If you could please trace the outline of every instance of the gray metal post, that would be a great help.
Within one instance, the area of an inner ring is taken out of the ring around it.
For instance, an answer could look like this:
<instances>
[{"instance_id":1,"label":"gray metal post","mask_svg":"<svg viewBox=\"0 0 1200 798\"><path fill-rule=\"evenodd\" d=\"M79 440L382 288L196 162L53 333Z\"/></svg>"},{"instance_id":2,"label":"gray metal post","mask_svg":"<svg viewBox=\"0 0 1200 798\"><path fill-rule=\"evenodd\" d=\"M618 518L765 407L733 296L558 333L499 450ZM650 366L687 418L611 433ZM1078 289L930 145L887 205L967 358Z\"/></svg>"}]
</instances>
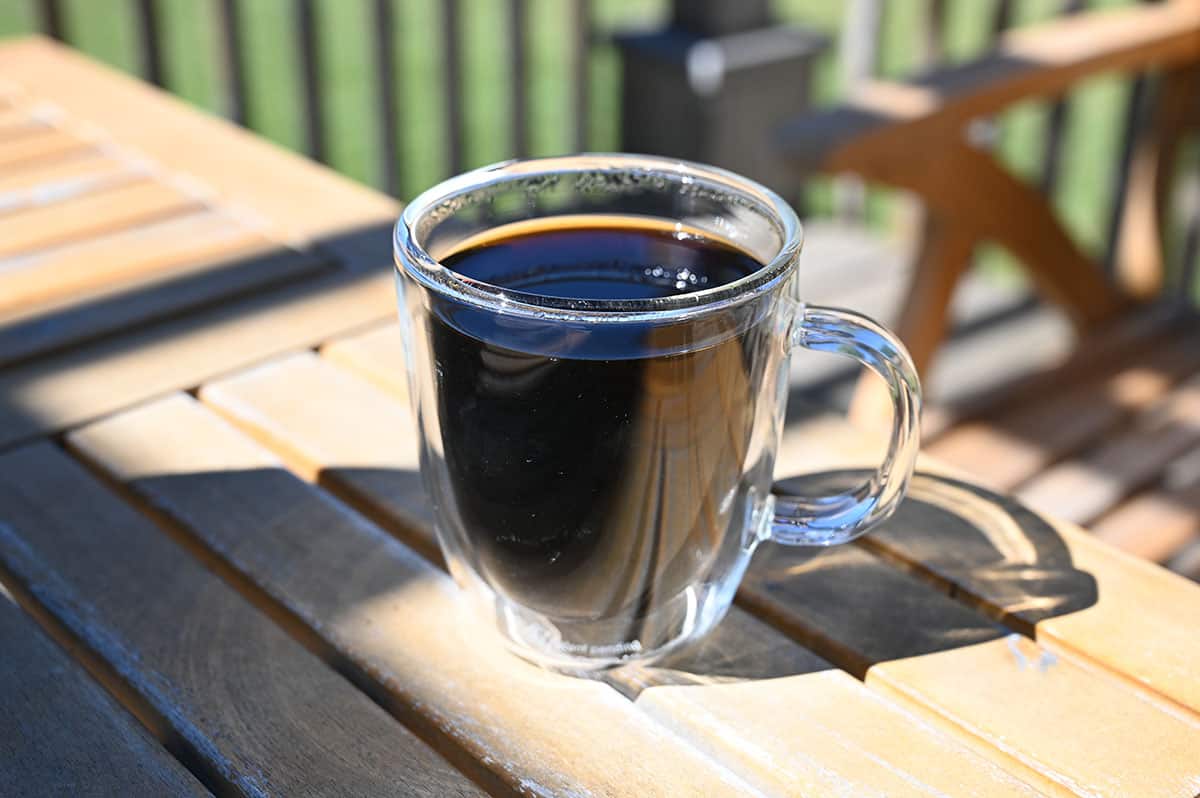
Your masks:
<instances>
[{"instance_id":1,"label":"gray metal post","mask_svg":"<svg viewBox=\"0 0 1200 798\"><path fill-rule=\"evenodd\" d=\"M808 104L813 60L829 45L826 36L800 27L770 24L767 0L674 0L672 22L667 28L649 33L619 34L616 38L621 53L623 69L621 148L626 151L673 156L710 163L742 173L794 198L800 190L799 177L778 159L773 141L777 127Z\"/></svg>"}]
</instances>

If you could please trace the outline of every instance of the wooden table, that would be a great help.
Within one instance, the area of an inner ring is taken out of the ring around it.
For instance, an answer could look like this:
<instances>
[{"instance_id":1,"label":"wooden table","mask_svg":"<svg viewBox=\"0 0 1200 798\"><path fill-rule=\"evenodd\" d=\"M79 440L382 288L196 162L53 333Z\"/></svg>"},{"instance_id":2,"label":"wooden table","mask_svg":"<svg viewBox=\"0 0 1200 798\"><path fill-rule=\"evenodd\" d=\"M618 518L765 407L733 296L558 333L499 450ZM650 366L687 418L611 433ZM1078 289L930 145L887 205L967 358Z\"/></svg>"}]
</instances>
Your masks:
<instances>
[{"instance_id":1,"label":"wooden table","mask_svg":"<svg viewBox=\"0 0 1200 798\"><path fill-rule=\"evenodd\" d=\"M496 650L490 631L465 612L439 560L419 486L390 284L388 234L396 204L44 41L0 46L0 687L0 793L20 795L354 795L713 796L717 795L1194 796L1200 792L1200 587L964 482L928 462L901 512L885 529L855 545L820 551L765 547L757 553L736 607L704 645L653 668L624 668L594 682L547 674ZM872 463L872 441L828 418L788 430L778 473L793 474ZM798 490L847 477L831 472L797 478Z\"/></svg>"}]
</instances>

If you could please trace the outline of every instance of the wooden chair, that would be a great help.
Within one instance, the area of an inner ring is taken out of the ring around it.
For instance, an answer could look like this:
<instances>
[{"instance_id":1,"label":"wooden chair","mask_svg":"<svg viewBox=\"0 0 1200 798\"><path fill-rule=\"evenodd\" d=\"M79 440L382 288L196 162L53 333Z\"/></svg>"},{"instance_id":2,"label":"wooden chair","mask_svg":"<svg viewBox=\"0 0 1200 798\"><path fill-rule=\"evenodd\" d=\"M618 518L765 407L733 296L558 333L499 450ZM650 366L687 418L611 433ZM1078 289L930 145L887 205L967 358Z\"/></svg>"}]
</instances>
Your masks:
<instances>
[{"instance_id":1,"label":"wooden chair","mask_svg":"<svg viewBox=\"0 0 1200 798\"><path fill-rule=\"evenodd\" d=\"M979 243L998 243L1022 261L1041 296L1067 312L1081 337L1074 353L1055 367L950 407L933 407L926 417L927 450L990 484L1094 530L1112 542L1200 578L1200 316L1187 306L1185 294L1195 283L1197 226L1192 223L1175 268L1167 268L1164 244L1172 180L1182 139L1200 128L1200 1L1171 1L1081 14L1004 34L986 56L961 65L937 68L906 82L862 78L845 104L821 113L800 115L784 127L779 144L799 173L853 174L863 181L910 191L923 205L920 243L911 285L895 326L921 368L926 370L946 335L949 302ZM1144 76L1135 97L1141 100L1117 222L1110 275L1070 237L1043 191L1011 175L978 139L979 124L1019 102L1060 97L1091 76L1115 72ZM851 404L854 420L869 424L886 417L875 385L863 382Z\"/></svg>"}]
</instances>

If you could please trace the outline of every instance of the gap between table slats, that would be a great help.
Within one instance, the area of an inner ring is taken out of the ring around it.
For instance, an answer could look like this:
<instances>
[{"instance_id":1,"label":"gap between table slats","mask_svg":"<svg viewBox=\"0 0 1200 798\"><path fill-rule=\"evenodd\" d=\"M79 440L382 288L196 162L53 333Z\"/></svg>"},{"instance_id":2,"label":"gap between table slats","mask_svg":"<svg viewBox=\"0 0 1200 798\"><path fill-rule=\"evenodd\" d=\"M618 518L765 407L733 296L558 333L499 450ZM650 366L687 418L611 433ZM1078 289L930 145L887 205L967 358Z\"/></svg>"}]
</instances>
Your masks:
<instances>
[{"instance_id":1,"label":"gap between table slats","mask_svg":"<svg viewBox=\"0 0 1200 798\"><path fill-rule=\"evenodd\" d=\"M152 736L100 687L19 608L12 594L6 590L0 566L0 650L5 651L0 663L0 761L5 762L4 790L22 794L113 794L193 795L208 794L187 770L167 753Z\"/></svg>"}]
</instances>

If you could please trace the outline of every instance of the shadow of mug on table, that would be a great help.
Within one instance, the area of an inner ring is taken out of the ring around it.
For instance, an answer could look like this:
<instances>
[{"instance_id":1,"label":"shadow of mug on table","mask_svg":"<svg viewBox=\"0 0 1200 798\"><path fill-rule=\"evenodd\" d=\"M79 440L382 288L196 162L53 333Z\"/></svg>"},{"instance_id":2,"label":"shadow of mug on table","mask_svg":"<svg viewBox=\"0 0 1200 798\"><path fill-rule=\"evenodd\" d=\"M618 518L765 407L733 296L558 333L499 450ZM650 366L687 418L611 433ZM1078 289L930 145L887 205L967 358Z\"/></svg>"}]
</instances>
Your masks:
<instances>
[{"instance_id":1,"label":"shadow of mug on table","mask_svg":"<svg viewBox=\"0 0 1200 798\"><path fill-rule=\"evenodd\" d=\"M1015 500L970 483L919 471L894 516L855 545L826 548L797 548L768 543L759 546L742 585L738 605L752 609L757 618L737 607L704 639L649 666L618 669L607 677L621 690L632 695L653 684L687 684L774 678L823 670L836 665L862 678L872 664L954 649L999 638L1016 631L1031 637L1037 621L1092 607L1099 595L1094 577L1074 566L1068 547L1051 524ZM815 495L861 483L867 471L839 470L798 476L775 483L776 494Z\"/></svg>"}]
</instances>

